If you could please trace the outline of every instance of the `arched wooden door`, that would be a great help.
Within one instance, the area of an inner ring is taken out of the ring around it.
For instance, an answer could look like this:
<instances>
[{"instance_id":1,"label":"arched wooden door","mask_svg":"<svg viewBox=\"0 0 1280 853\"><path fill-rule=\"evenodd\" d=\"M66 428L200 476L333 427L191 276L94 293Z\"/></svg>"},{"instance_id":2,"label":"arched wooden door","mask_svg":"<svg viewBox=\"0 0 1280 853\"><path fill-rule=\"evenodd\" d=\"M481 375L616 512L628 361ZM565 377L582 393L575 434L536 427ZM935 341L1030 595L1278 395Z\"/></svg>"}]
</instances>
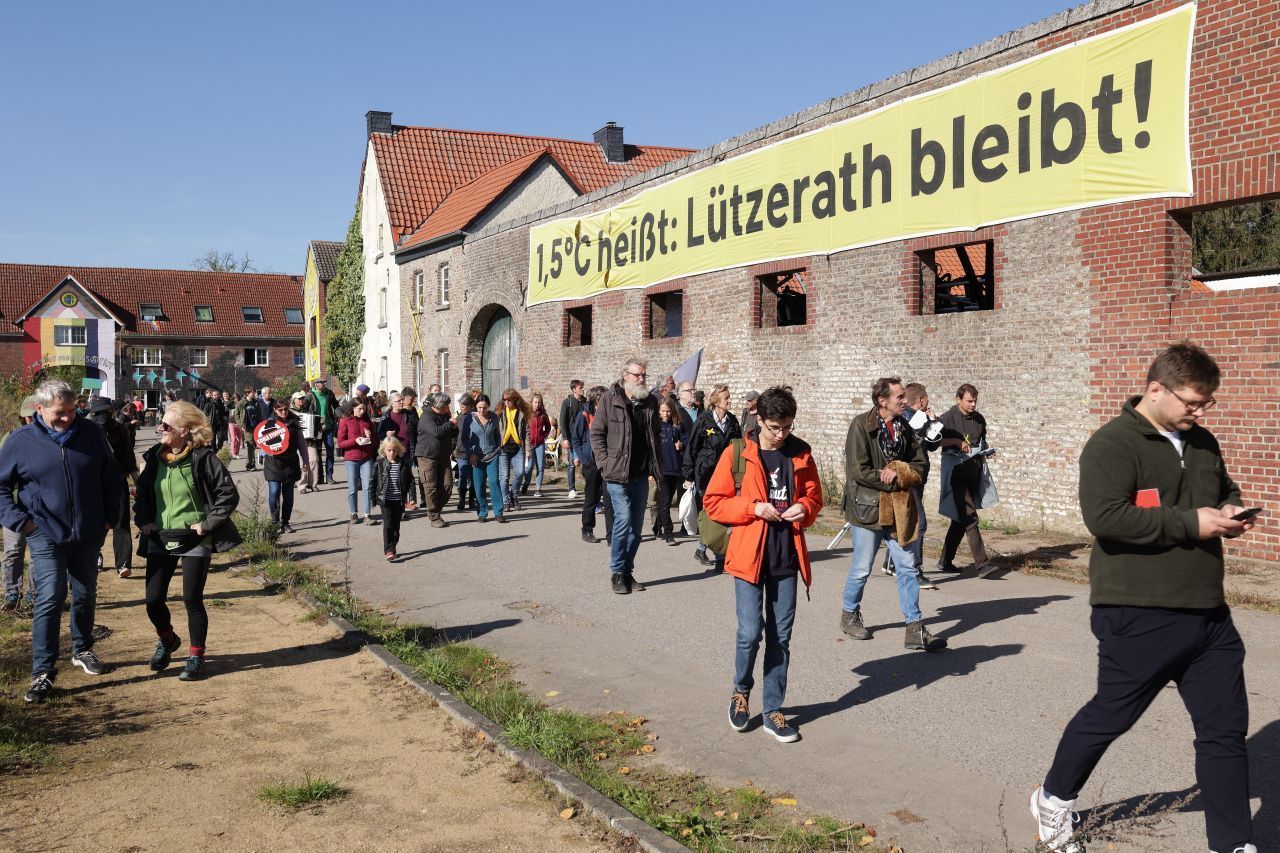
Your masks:
<instances>
[{"instance_id":1,"label":"arched wooden door","mask_svg":"<svg viewBox=\"0 0 1280 853\"><path fill-rule=\"evenodd\" d=\"M492 317L485 335L482 352L483 391L495 404L505 388L517 387L517 348L513 316L505 309L499 307Z\"/></svg>"}]
</instances>

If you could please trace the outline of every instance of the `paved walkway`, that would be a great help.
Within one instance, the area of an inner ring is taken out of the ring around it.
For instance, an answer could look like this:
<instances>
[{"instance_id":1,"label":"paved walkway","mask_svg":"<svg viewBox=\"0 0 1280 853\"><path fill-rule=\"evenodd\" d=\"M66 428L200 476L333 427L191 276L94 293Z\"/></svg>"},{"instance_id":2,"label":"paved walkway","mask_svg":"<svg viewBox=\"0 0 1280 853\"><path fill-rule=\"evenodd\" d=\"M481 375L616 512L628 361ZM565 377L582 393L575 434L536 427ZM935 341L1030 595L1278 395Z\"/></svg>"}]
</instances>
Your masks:
<instances>
[{"instance_id":1,"label":"paved walkway","mask_svg":"<svg viewBox=\"0 0 1280 853\"><path fill-rule=\"evenodd\" d=\"M553 497L529 500L507 525L477 523L473 514L447 513L448 529L432 529L421 516L404 524L400 562L390 566L381 557L381 527L351 526L350 575L356 594L407 621L426 623L471 637L518 665L518 676L537 692L559 691L554 701L586 711L625 710L648 717L670 764L737 785L749 778L771 790L792 790L806 808L872 822L885 838L897 838L911 851L1005 850L1002 822L1012 849L1030 848L1034 830L1025 806L1027 794L1041 779L1066 721L1092 693L1096 648L1088 627L1087 587L1017 573L993 580L949 579L921 597L931 630L950 640L951 650L936 655L904 651L894 582L876 572L868 586L864 611L877 636L869 643L846 640L837 628L849 548L825 552L826 539L810 537L816 559L811 600L799 602L786 708L804 735L799 744L780 745L755 725L744 734L732 733L724 716L731 683L735 618L730 578L703 575L688 541L675 548L645 540L636 567L649 591L618 597L609 588L606 545L581 543L575 503L556 488ZM1175 690L1169 688L1135 728L1104 759L1081 798L1081 806L1134 805L1152 793L1163 806L1194 786L1192 729ZM1249 731L1257 841L1262 850L1280 842L1280 617L1242 610L1235 617L1249 650L1247 669L1253 724ZM336 567L343 564L347 530L344 486L298 497L294 520L299 532L284 540L299 556ZM1142 849L1194 850L1204 848L1201 807L1195 802L1146 833Z\"/></svg>"}]
</instances>

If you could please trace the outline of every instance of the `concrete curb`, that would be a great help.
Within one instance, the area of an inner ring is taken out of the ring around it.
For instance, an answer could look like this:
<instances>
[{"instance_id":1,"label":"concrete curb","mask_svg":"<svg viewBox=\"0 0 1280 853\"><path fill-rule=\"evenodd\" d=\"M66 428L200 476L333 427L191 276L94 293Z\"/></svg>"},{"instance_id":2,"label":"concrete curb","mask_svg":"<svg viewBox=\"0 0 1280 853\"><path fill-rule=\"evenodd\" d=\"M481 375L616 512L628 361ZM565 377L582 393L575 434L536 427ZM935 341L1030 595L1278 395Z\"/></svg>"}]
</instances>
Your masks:
<instances>
[{"instance_id":1,"label":"concrete curb","mask_svg":"<svg viewBox=\"0 0 1280 853\"><path fill-rule=\"evenodd\" d=\"M580 811L605 824L620 834L634 839L638 847L648 853L689 853L689 849L656 829L565 770L533 751L516 748L506 742L498 725L441 687L423 678L383 645L369 643L365 633L342 617L329 613L326 607L305 590L294 589L299 598L312 608L325 613L328 623L343 634L342 640L359 643L372 657L415 689L434 700L449 716L459 723L482 732L498 751L528 771L537 775L578 806ZM256 574L251 578L265 586L277 583Z\"/></svg>"}]
</instances>

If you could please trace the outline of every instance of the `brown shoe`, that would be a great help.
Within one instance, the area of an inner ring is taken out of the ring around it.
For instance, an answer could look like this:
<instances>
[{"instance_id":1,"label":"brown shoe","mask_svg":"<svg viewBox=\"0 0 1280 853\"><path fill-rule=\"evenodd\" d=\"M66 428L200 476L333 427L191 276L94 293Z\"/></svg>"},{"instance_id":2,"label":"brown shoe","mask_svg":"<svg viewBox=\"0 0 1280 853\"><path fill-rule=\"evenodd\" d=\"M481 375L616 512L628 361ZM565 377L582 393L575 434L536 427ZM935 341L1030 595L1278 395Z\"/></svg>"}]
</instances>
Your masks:
<instances>
[{"instance_id":1,"label":"brown shoe","mask_svg":"<svg viewBox=\"0 0 1280 853\"><path fill-rule=\"evenodd\" d=\"M430 520L430 525L434 528L443 528L448 526L446 522L441 517L437 517Z\"/></svg>"}]
</instances>

